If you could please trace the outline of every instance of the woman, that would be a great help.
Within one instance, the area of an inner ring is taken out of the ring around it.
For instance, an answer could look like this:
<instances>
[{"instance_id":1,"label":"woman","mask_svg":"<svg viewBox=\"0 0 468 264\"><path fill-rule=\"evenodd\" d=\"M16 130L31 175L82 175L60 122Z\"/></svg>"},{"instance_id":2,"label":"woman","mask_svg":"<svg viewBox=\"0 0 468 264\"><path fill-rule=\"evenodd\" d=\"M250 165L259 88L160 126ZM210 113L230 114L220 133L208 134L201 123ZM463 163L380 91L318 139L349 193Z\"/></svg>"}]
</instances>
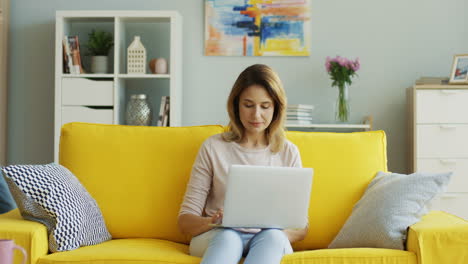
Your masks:
<instances>
[{"instance_id":1,"label":"woman","mask_svg":"<svg viewBox=\"0 0 468 264\"><path fill-rule=\"evenodd\" d=\"M203 257L201 264L238 263L242 255L246 257L244 264L266 263L270 264L279 263L284 254L292 253L291 243L304 239L307 233L307 227L301 230L259 229L234 229L214 228L213 224L220 223L223 216L223 206L225 194L225 184L229 166L235 164L269 166L278 166L301 167L301 161L299 152L296 146L285 138L283 126L285 116L286 98L282 84L276 73L266 65L256 64L245 69L238 77L231 91L227 105L230 121L228 128L228 132L210 137L202 144L192 170L191 176L179 214L178 224L181 231L193 237L190 244L190 254L196 256Z\"/></svg>"}]
</instances>

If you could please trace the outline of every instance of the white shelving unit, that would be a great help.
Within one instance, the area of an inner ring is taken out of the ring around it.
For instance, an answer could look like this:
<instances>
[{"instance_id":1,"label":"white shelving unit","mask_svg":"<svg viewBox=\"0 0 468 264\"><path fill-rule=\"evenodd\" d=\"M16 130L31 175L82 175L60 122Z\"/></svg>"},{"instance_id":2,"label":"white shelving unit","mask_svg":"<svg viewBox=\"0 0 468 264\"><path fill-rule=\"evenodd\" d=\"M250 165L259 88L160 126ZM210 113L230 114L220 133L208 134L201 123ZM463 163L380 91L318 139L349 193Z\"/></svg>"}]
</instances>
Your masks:
<instances>
[{"instance_id":1,"label":"white shelving unit","mask_svg":"<svg viewBox=\"0 0 468 264\"><path fill-rule=\"evenodd\" d=\"M62 124L75 121L114 124L124 124L126 103L132 94L141 93L147 94L153 111L152 125L156 124L159 111L161 96L170 96L170 126L180 126L182 110L182 16L176 11L56 11L55 66L55 120L54 143L54 160L58 163L58 146ZM110 71L105 74L96 74L88 73L90 68L85 55L88 35L93 29L111 32L114 37L114 46L109 55ZM168 74L153 74L147 69L148 74L127 74L127 48L135 36L140 36L147 51L147 68L150 59L162 57L168 61ZM80 42L80 51L83 64L87 73L81 74L69 74L63 73L62 60L63 62L62 40L65 35L73 36L77 35Z\"/></svg>"}]
</instances>

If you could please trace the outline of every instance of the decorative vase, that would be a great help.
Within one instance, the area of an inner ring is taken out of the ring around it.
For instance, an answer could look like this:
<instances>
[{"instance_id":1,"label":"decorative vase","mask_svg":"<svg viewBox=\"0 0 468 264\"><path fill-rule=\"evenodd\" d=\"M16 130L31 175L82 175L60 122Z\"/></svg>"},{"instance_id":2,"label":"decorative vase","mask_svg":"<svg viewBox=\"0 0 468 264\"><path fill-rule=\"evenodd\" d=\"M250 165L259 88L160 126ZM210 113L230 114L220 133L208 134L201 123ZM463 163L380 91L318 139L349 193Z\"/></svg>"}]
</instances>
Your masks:
<instances>
[{"instance_id":1,"label":"decorative vase","mask_svg":"<svg viewBox=\"0 0 468 264\"><path fill-rule=\"evenodd\" d=\"M158 58L156 59L152 59L149 64L149 67L152 73L155 74L166 74L167 72L167 63L166 59L162 58Z\"/></svg>"},{"instance_id":2,"label":"decorative vase","mask_svg":"<svg viewBox=\"0 0 468 264\"><path fill-rule=\"evenodd\" d=\"M337 122L347 122L349 118L350 113L349 100L349 86L346 82L342 84L344 85L339 85L338 88L338 97L335 106L335 118Z\"/></svg>"},{"instance_id":3,"label":"decorative vase","mask_svg":"<svg viewBox=\"0 0 468 264\"><path fill-rule=\"evenodd\" d=\"M144 94L137 94L135 95L131 95L129 102L127 103L126 114L126 124L136 126L149 126L151 123L152 111L150 106L147 100L147 96Z\"/></svg>"},{"instance_id":4,"label":"decorative vase","mask_svg":"<svg viewBox=\"0 0 468 264\"><path fill-rule=\"evenodd\" d=\"M106 56L92 56L91 59L91 72L94 73L108 73L107 68L108 70L108 57Z\"/></svg>"}]
</instances>

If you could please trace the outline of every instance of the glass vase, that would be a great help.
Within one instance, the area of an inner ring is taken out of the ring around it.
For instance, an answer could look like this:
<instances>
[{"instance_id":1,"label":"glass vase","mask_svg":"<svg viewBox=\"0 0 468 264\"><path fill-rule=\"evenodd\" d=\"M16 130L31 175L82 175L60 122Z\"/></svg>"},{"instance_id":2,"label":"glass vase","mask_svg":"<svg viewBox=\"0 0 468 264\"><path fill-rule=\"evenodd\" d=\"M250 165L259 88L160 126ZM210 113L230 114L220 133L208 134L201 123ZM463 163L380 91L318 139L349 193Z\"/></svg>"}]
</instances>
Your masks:
<instances>
[{"instance_id":1,"label":"glass vase","mask_svg":"<svg viewBox=\"0 0 468 264\"><path fill-rule=\"evenodd\" d=\"M127 103L126 114L126 124L134 126L149 126L151 123L152 111L150 106L147 100L147 96L144 94L137 94L135 95L131 95L129 102Z\"/></svg>"},{"instance_id":2,"label":"glass vase","mask_svg":"<svg viewBox=\"0 0 468 264\"><path fill-rule=\"evenodd\" d=\"M350 113L349 100L349 86L346 82L342 85L338 85L338 97L335 106L335 120L338 122L348 122L349 117Z\"/></svg>"}]
</instances>

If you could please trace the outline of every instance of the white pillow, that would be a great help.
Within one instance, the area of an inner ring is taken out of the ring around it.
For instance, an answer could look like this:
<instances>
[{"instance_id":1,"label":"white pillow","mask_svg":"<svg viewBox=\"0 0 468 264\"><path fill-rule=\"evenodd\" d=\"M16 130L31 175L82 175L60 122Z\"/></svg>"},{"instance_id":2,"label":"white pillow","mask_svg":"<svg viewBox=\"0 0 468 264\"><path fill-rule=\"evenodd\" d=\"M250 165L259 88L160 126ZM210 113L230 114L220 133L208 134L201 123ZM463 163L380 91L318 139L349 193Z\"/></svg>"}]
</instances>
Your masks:
<instances>
[{"instance_id":1,"label":"white pillow","mask_svg":"<svg viewBox=\"0 0 468 264\"><path fill-rule=\"evenodd\" d=\"M24 219L40 222L46 226L49 234L49 250L53 252L70 250L89 245L94 245L109 240L111 236L107 229L100 209L95 201L72 173L63 166L54 164L46 165L11 165L3 168L4 176L12 194Z\"/></svg>"},{"instance_id":2,"label":"white pillow","mask_svg":"<svg viewBox=\"0 0 468 264\"><path fill-rule=\"evenodd\" d=\"M407 233L407 228L420 220L423 215L427 213L427 206L435 196L441 192L446 186L450 180L451 172L445 173L415 173L408 175L392 173L379 172L373 180L368 186L362 198L356 203L351 214L340 231L328 247L329 248L348 248L365 247L398 249L403 250L405 246L405 242Z\"/></svg>"}]
</instances>

